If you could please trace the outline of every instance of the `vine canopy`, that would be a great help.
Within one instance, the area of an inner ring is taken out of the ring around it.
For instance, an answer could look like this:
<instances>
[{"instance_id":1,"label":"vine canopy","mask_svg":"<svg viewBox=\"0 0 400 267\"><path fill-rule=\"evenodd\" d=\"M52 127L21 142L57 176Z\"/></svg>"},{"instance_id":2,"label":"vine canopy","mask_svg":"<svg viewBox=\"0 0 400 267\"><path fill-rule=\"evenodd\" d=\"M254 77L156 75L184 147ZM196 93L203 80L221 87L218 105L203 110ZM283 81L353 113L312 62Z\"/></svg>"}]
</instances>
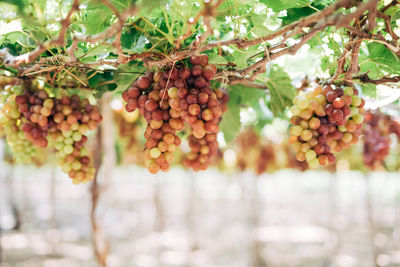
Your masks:
<instances>
[{"instance_id":1,"label":"vine canopy","mask_svg":"<svg viewBox=\"0 0 400 267\"><path fill-rule=\"evenodd\" d=\"M242 124L249 123L239 116L243 113L257 114L251 122L260 129L275 116L285 116L287 107L291 105L296 92L296 86L300 86L306 75L323 83L351 84L362 90L363 94L372 100L380 97L381 88L396 87L400 79L400 3L396 0L370 0L366 1L346 0L211 0L202 1L194 0L145 1L123 0L39 0L1 0L0 31L0 75L5 76L14 76L24 79L41 77L47 85L57 88L83 89L78 92L92 91L96 97L101 97L104 92L111 91L116 95L121 94L146 70L173 66L177 62L187 62L190 56L201 53L207 54L211 63L217 65L218 71L212 83L228 90L231 100L221 125L226 141L232 140Z\"/></svg>"}]
</instances>

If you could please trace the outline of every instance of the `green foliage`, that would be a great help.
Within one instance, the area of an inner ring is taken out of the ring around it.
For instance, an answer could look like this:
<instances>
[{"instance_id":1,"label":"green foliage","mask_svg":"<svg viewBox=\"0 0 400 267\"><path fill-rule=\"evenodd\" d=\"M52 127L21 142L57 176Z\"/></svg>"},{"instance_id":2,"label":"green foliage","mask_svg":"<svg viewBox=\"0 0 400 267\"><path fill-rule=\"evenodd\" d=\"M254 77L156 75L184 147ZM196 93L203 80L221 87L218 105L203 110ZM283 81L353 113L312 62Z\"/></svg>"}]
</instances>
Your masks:
<instances>
[{"instance_id":1,"label":"green foliage","mask_svg":"<svg viewBox=\"0 0 400 267\"><path fill-rule=\"evenodd\" d=\"M368 77L375 79L380 77L388 73L395 74L400 74L400 60L399 56L398 56L388 49L382 44L378 43L368 43L367 46L369 55L362 55L360 58L360 66L361 72L368 72Z\"/></svg>"},{"instance_id":2,"label":"green foliage","mask_svg":"<svg viewBox=\"0 0 400 267\"><path fill-rule=\"evenodd\" d=\"M266 82L267 87L269 91L270 95L269 107L275 116L282 116L285 108L292 105L292 101L295 96L296 92L295 87L291 84L291 80L287 73L280 67L274 64L267 73Z\"/></svg>"},{"instance_id":3,"label":"green foliage","mask_svg":"<svg viewBox=\"0 0 400 267\"><path fill-rule=\"evenodd\" d=\"M228 108L227 112L223 115L223 118L220 124L220 128L223 134L224 134L224 138L227 143L231 142L239 131L241 126L240 121L240 98L236 95L230 91L230 100L228 103Z\"/></svg>"},{"instance_id":4,"label":"green foliage","mask_svg":"<svg viewBox=\"0 0 400 267\"><path fill-rule=\"evenodd\" d=\"M366 84L362 84L361 86L363 95L369 96L370 97L374 97L372 98L376 97L376 85L374 84L368 83Z\"/></svg>"}]
</instances>

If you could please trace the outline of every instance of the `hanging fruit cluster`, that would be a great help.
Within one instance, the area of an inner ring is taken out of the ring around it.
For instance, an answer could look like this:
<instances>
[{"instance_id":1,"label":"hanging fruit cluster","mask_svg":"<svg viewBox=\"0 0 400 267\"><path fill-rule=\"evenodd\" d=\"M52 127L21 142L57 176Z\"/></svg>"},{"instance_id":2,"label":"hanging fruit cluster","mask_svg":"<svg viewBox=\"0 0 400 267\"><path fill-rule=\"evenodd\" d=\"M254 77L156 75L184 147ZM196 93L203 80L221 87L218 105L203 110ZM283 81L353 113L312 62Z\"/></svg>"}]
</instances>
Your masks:
<instances>
[{"instance_id":1,"label":"hanging fruit cluster","mask_svg":"<svg viewBox=\"0 0 400 267\"><path fill-rule=\"evenodd\" d=\"M400 136L400 126L399 122L395 120L390 116L383 113L379 111L368 111L365 116L366 123L363 129L364 140L363 155L363 160L365 165L371 169L374 169L382 166L384 161L389 154L390 147L391 143L390 134L395 134L399 140Z\"/></svg>"},{"instance_id":2,"label":"hanging fruit cluster","mask_svg":"<svg viewBox=\"0 0 400 267\"><path fill-rule=\"evenodd\" d=\"M37 157L40 153L41 148L35 146L29 141L27 139L22 128L22 124L28 121L19 110L16 100L17 94L21 94L23 90L21 85L19 85L17 80L10 80L8 84L3 87L1 93L0 116L1 136L5 138L16 159L16 162L24 164L31 163L31 159Z\"/></svg>"},{"instance_id":3,"label":"hanging fruit cluster","mask_svg":"<svg viewBox=\"0 0 400 267\"><path fill-rule=\"evenodd\" d=\"M326 85L324 87L318 86L308 91L301 92L294 98L294 106L290 109L292 114L290 132L290 142L297 153L296 158L300 161L307 161L310 168L315 168L335 161L334 153L339 152L353 144L358 142L361 132L362 123L364 120L363 114L365 101L358 96L358 90L350 87L343 88Z\"/></svg>"},{"instance_id":4,"label":"hanging fruit cluster","mask_svg":"<svg viewBox=\"0 0 400 267\"><path fill-rule=\"evenodd\" d=\"M123 109L121 110L114 110L113 118L118 132L117 147L118 157L118 162L125 164L133 164L142 165L145 163L143 161L141 143L138 136L140 128L139 113L135 112L128 113Z\"/></svg>"},{"instance_id":5,"label":"hanging fruit cluster","mask_svg":"<svg viewBox=\"0 0 400 267\"><path fill-rule=\"evenodd\" d=\"M137 109L144 117L147 122L147 127L145 133L146 142L144 152L144 156L147 161L147 167L151 173L157 173L160 169L167 172L174 157L173 151L181 144L181 140L177 135L177 131L183 130L185 122L191 127L191 134L189 144L192 150L184 160L185 165L196 170L202 170L206 169L212 157L216 154L218 146L216 136L219 130L219 123L228 99L227 94L219 90L213 91L210 81L216 73L216 66L208 64L208 55L198 55L190 58L190 68L180 63L156 72L149 72L134 82L131 88L124 92L122 96L126 103L125 107L128 112L132 112Z\"/></svg>"},{"instance_id":6,"label":"hanging fruit cluster","mask_svg":"<svg viewBox=\"0 0 400 267\"><path fill-rule=\"evenodd\" d=\"M87 152L83 146L87 140L87 131L96 129L102 118L96 105L91 105L87 99L82 99L77 95L69 96L65 95L60 98L52 97L44 90L35 88L30 84L23 87L10 86L9 95L5 104L3 105L1 113L1 122L7 130L5 132L7 140L13 152L16 157L17 161L27 162L34 156L38 149L43 149L48 147L49 141L55 149L58 162L64 172L67 173L74 183L86 182L94 178L94 170Z\"/></svg>"}]
</instances>

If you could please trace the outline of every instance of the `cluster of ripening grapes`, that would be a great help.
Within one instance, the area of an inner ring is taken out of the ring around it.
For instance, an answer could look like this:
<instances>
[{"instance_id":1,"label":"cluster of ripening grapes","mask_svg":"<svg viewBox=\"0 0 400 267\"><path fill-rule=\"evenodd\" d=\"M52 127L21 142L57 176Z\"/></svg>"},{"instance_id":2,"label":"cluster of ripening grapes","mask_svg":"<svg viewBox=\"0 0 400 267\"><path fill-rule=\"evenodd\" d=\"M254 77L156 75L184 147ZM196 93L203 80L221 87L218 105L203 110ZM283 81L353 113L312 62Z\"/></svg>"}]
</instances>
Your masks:
<instances>
[{"instance_id":1,"label":"cluster of ripening grapes","mask_svg":"<svg viewBox=\"0 0 400 267\"><path fill-rule=\"evenodd\" d=\"M144 117L148 125L145 132L146 141L144 155L148 169L152 173L157 173L160 169L167 172L174 157L173 151L181 144L181 140L176 133L184 129L185 122L190 125L191 131L189 138L189 145L192 151L188 154L184 160L185 165L196 170L203 170L207 168L212 158L217 152L218 144L216 140L221 117L226 108L228 98L227 94L220 90L212 90L210 81L216 73L216 66L208 64L208 55L198 55L190 58L191 67L180 64L155 72L149 72L134 82L131 88L124 92L122 96L126 103L125 107L128 112L132 112L137 109Z\"/></svg>"},{"instance_id":2,"label":"cluster of ripening grapes","mask_svg":"<svg viewBox=\"0 0 400 267\"><path fill-rule=\"evenodd\" d=\"M310 168L317 168L321 165L325 165L336 160L334 153L339 152L353 144L357 143L361 134L361 130L364 119L363 114L365 101L358 96L358 90L350 87L343 88L326 85L325 87L319 86L305 92L301 91L294 99L294 105L291 109L291 113L290 142L297 153L296 156L297 160L307 162Z\"/></svg>"},{"instance_id":3,"label":"cluster of ripening grapes","mask_svg":"<svg viewBox=\"0 0 400 267\"><path fill-rule=\"evenodd\" d=\"M30 141L28 141L22 129L22 123L27 121L18 110L18 105L15 100L17 94L21 94L23 90L21 85L17 84L17 80L10 80L8 84L4 84L2 88L0 106L0 136L5 138L15 157L16 163L21 164L26 164L31 163L32 159L38 158L39 155L43 154L42 148L34 146Z\"/></svg>"},{"instance_id":4,"label":"cluster of ripening grapes","mask_svg":"<svg viewBox=\"0 0 400 267\"><path fill-rule=\"evenodd\" d=\"M390 134L395 134L399 140L400 138L400 126L399 122L395 120L390 116L383 113L379 111L368 111L365 116L366 123L363 129L364 140L363 159L365 165L372 169L382 165L385 158L389 155L390 145L391 143Z\"/></svg>"},{"instance_id":5,"label":"cluster of ripening grapes","mask_svg":"<svg viewBox=\"0 0 400 267\"><path fill-rule=\"evenodd\" d=\"M102 118L96 105L91 105L87 99L82 99L77 95L67 96L65 95L60 98L50 97L48 93L42 89L34 88L31 86L26 86L18 90L12 90L6 103L2 109L2 124L8 129L6 133L7 139L17 159L20 157L26 162L36 150L36 148L47 148L50 141L56 151L58 162L64 172L67 173L74 183L86 182L93 179L95 171L84 145L88 139L87 136L88 131L96 129ZM27 156L22 154L27 152L31 152Z\"/></svg>"}]
</instances>

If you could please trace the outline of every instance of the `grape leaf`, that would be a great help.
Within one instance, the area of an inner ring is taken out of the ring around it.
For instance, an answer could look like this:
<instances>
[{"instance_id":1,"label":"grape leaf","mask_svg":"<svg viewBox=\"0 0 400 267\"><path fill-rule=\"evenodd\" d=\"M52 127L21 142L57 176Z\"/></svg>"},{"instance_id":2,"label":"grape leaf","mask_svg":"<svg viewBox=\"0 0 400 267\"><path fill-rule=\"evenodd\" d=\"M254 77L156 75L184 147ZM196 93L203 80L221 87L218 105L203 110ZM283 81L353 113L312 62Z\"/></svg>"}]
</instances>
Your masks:
<instances>
[{"instance_id":1,"label":"grape leaf","mask_svg":"<svg viewBox=\"0 0 400 267\"><path fill-rule=\"evenodd\" d=\"M247 87L243 85L232 85L234 86L230 86L231 97L238 98L238 102L242 105L246 106L251 107L255 106L258 102L260 98L262 98L266 96L266 92L267 91L254 88Z\"/></svg>"},{"instance_id":2,"label":"grape leaf","mask_svg":"<svg viewBox=\"0 0 400 267\"><path fill-rule=\"evenodd\" d=\"M269 105L270 109L276 117L277 116L282 115L286 107L291 105L294 97L296 93L295 87L291 84L291 80L287 73L283 69L277 65L273 65L269 71L267 77L266 84L270 94L270 98Z\"/></svg>"},{"instance_id":3,"label":"grape leaf","mask_svg":"<svg viewBox=\"0 0 400 267\"><path fill-rule=\"evenodd\" d=\"M141 33L137 31L134 29L130 29L128 30L123 32L121 36L121 45L123 49L126 49L133 52L139 53L143 52L147 43L149 43L148 39Z\"/></svg>"},{"instance_id":4,"label":"grape leaf","mask_svg":"<svg viewBox=\"0 0 400 267\"><path fill-rule=\"evenodd\" d=\"M367 83L368 84L363 84L361 85L362 93L367 96L375 98L376 96L376 86L375 84Z\"/></svg>"},{"instance_id":5,"label":"grape leaf","mask_svg":"<svg viewBox=\"0 0 400 267\"><path fill-rule=\"evenodd\" d=\"M241 126L240 121L240 106L239 97L230 93L230 100L228 103L228 107L227 111L223 116L222 120L220 124L220 128L223 134L224 134L224 138L227 143L231 142L239 131Z\"/></svg>"},{"instance_id":6,"label":"grape leaf","mask_svg":"<svg viewBox=\"0 0 400 267\"><path fill-rule=\"evenodd\" d=\"M360 58L360 72L368 72L368 76L374 79L378 78L383 75L387 72L394 74L400 74L400 58L382 44L378 43L369 43L367 45L369 56L361 55Z\"/></svg>"},{"instance_id":7,"label":"grape leaf","mask_svg":"<svg viewBox=\"0 0 400 267\"><path fill-rule=\"evenodd\" d=\"M274 11L277 12L287 9L296 8L306 6L308 5L303 2L307 2L308 1L300 0L261 0L260 2L264 3L265 4Z\"/></svg>"},{"instance_id":8,"label":"grape leaf","mask_svg":"<svg viewBox=\"0 0 400 267\"><path fill-rule=\"evenodd\" d=\"M207 61L211 64L218 64L216 65L220 64L223 65L221 64L226 64L228 63L226 59L224 57L217 54L209 54L211 55L207 55L209 56L209 61Z\"/></svg>"}]
</instances>

